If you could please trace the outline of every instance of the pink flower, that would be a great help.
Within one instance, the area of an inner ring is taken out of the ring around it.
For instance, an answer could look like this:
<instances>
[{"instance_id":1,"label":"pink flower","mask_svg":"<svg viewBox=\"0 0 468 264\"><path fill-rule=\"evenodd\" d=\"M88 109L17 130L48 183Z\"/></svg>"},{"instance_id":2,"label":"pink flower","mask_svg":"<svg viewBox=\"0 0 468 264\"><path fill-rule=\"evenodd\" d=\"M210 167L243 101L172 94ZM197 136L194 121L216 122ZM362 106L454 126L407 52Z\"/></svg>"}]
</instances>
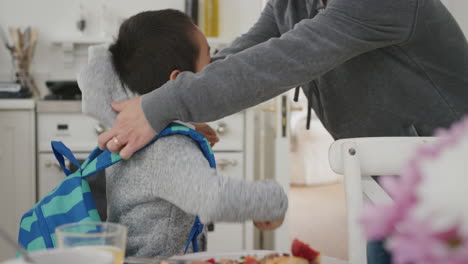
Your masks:
<instances>
[{"instance_id":1,"label":"pink flower","mask_svg":"<svg viewBox=\"0 0 468 264\"><path fill-rule=\"evenodd\" d=\"M370 240L387 239L387 247L392 254L394 264L468 264L468 204L466 198L466 189L468 185L468 116L460 122L453 125L449 130L441 129L437 131L438 139L434 142L421 147L404 168L400 177L387 178L381 183L393 199L393 204L366 205L361 220L364 231Z\"/></svg>"},{"instance_id":2,"label":"pink flower","mask_svg":"<svg viewBox=\"0 0 468 264\"><path fill-rule=\"evenodd\" d=\"M364 209L362 217L360 221L366 233L367 238L371 240L380 240L392 233L394 229L396 224L402 219L402 215L398 208L392 205L375 205L367 204Z\"/></svg>"},{"instance_id":3,"label":"pink flower","mask_svg":"<svg viewBox=\"0 0 468 264\"><path fill-rule=\"evenodd\" d=\"M406 219L405 222L399 224L397 230L389 239L388 248L392 254L394 264L442 264L468 264L468 238L460 236L459 228L455 227L444 232L433 232L429 224L430 219L424 221L413 219Z\"/></svg>"},{"instance_id":4,"label":"pink flower","mask_svg":"<svg viewBox=\"0 0 468 264\"><path fill-rule=\"evenodd\" d=\"M430 234L430 229L423 223L417 221L409 220L407 222L398 226L398 230L389 237L387 248L391 251L394 264L406 264L425 263L429 264L433 263L432 258L428 249L433 247L437 243Z\"/></svg>"},{"instance_id":5,"label":"pink flower","mask_svg":"<svg viewBox=\"0 0 468 264\"><path fill-rule=\"evenodd\" d=\"M438 257L439 263L443 262L461 264L468 264L468 236L463 236L463 235L460 229L461 224L457 224L457 225L450 229L444 232L438 232L433 235L438 239L439 243L438 248L434 248L435 257Z\"/></svg>"},{"instance_id":6,"label":"pink flower","mask_svg":"<svg viewBox=\"0 0 468 264\"><path fill-rule=\"evenodd\" d=\"M363 211L363 214L360 221L369 240L379 240L384 238L394 231L396 224L404 219L416 203L416 189L420 179L418 172L404 175L412 175L412 177L407 176L403 177L396 176L384 178L381 183L384 188L395 201L391 204L381 204L377 205L371 204L366 204ZM415 166L408 166L405 171L416 171Z\"/></svg>"}]
</instances>

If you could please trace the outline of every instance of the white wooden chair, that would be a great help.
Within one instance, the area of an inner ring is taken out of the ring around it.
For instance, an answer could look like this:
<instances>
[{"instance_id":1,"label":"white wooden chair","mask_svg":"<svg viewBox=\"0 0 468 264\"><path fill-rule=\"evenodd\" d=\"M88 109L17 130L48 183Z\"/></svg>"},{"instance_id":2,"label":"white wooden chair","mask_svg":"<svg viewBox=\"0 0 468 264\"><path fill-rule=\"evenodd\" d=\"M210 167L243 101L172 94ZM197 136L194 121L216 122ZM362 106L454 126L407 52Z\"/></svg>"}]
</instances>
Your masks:
<instances>
[{"instance_id":1,"label":"white wooden chair","mask_svg":"<svg viewBox=\"0 0 468 264\"><path fill-rule=\"evenodd\" d=\"M347 209L348 249L349 264L367 264L366 247L366 240L358 222L363 206L363 200L366 198L372 202L379 203L392 201L388 194L370 177L373 175L398 175L405 164L418 146L434 140L436 138L430 137L376 137L372 138L355 138L338 140L333 143L329 150L329 160L331 168L336 173L344 175L344 181Z\"/></svg>"}]
</instances>

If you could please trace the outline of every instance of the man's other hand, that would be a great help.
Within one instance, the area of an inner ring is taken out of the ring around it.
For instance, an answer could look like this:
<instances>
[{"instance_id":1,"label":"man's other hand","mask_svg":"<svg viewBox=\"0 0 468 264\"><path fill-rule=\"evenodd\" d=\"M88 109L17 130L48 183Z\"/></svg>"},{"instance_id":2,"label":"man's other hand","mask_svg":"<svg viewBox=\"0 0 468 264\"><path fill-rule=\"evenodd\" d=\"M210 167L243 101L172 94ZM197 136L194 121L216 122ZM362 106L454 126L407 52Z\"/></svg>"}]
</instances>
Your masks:
<instances>
[{"instance_id":1,"label":"man's other hand","mask_svg":"<svg viewBox=\"0 0 468 264\"><path fill-rule=\"evenodd\" d=\"M195 126L196 131L203 135L208 141L212 148L218 141L219 143L219 138L216 133L208 124L202 123L193 123L191 124Z\"/></svg>"}]
</instances>

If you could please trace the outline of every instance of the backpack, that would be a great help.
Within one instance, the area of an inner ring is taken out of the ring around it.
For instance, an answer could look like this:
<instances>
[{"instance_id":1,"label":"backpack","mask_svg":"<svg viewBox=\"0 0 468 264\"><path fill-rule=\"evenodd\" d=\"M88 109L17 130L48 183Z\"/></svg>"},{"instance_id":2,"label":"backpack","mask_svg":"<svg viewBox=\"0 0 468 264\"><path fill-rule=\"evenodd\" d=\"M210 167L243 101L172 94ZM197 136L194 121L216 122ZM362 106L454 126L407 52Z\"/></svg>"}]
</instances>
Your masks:
<instances>
[{"instance_id":1,"label":"backpack","mask_svg":"<svg viewBox=\"0 0 468 264\"><path fill-rule=\"evenodd\" d=\"M29 252L42 249L53 248L57 246L56 242L55 229L59 226L70 223L85 222L100 222L101 219L99 215L86 178L122 160L119 154L108 151L103 151L98 148L94 149L85 161L80 165L70 149L67 148L62 142L56 141L51 142L53 153L66 175L65 179L54 189L44 197L30 210L24 214L20 222L20 226L18 238L18 243ZM176 124L171 124L160 133L148 144L140 150L151 144L159 138L170 135L179 134L185 135L190 137L197 142L204 155L212 168L216 168L216 162L210 145L204 136L194 130L182 125ZM194 252L198 252L199 248L197 242L198 235L203 232L204 227L197 215L193 225L185 247L184 254L187 252L191 243ZM65 167L64 157L76 165L79 169L72 173Z\"/></svg>"}]
</instances>

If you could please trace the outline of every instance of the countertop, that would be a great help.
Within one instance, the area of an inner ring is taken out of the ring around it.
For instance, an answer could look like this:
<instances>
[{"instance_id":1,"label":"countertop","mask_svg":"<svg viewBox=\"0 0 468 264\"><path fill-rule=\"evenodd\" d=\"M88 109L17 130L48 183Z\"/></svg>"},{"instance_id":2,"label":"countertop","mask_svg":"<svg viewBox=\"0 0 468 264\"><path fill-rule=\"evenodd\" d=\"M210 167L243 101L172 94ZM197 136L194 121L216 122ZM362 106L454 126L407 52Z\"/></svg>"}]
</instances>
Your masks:
<instances>
[{"instance_id":1,"label":"countertop","mask_svg":"<svg viewBox=\"0 0 468 264\"><path fill-rule=\"evenodd\" d=\"M0 110L31 110L35 108L36 100L34 99L29 98L25 99L2 99L4 98L0 99Z\"/></svg>"},{"instance_id":2,"label":"countertop","mask_svg":"<svg viewBox=\"0 0 468 264\"><path fill-rule=\"evenodd\" d=\"M37 112L40 113L81 113L82 108L81 107L81 101L79 100L38 100L36 101L37 105Z\"/></svg>"},{"instance_id":3,"label":"countertop","mask_svg":"<svg viewBox=\"0 0 468 264\"><path fill-rule=\"evenodd\" d=\"M81 100L45 100L34 98L28 98L26 99L0 99L0 110L31 110L36 109L36 112L41 113L81 113Z\"/></svg>"}]
</instances>

